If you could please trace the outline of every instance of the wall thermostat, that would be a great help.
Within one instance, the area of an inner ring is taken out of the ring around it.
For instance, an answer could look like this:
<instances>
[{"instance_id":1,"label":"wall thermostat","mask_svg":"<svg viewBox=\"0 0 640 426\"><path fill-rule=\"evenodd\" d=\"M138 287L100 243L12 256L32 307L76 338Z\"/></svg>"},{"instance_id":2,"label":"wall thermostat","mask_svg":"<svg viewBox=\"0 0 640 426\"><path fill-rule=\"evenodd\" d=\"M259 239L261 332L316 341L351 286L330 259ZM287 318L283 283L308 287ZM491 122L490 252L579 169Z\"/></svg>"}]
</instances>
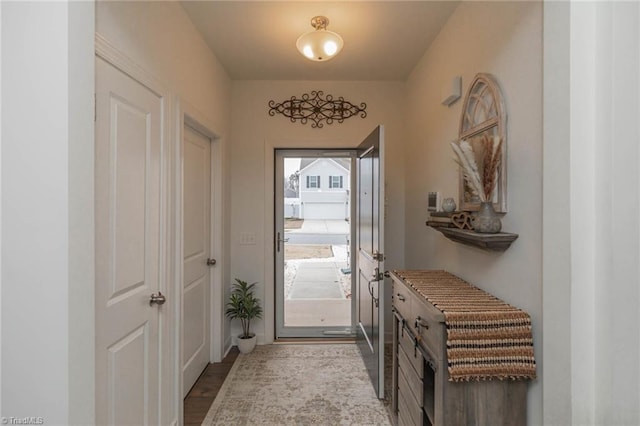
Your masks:
<instances>
[{"instance_id":1,"label":"wall thermostat","mask_svg":"<svg viewBox=\"0 0 640 426\"><path fill-rule=\"evenodd\" d=\"M438 211L438 207L440 204L440 193L438 192L428 192L427 206L427 210L430 211Z\"/></svg>"}]
</instances>

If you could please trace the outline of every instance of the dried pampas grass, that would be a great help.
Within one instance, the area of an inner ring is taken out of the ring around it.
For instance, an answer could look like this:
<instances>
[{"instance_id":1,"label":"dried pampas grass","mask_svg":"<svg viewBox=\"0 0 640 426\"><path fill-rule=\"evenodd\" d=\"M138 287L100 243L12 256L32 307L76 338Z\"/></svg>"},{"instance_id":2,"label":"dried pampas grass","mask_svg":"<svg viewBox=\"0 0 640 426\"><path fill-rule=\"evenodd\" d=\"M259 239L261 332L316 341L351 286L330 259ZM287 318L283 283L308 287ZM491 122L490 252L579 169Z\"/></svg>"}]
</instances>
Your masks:
<instances>
[{"instance_id":1,"label":"dried pampas grass","mask_svg":"<svg viewBox=\"0 0 640 426\"><path fill-rule=\"evenodd\" d=\"M456 156L455 161L461 168L463 174L467 180L471 189L479 198L481 202L491 201L493 198L493 193L496 187L501 166L503 140L497 136L491 139L486 134L478 137L467 140L462 140L455 142L450 142Z\"/></svg>"}]
</instances>

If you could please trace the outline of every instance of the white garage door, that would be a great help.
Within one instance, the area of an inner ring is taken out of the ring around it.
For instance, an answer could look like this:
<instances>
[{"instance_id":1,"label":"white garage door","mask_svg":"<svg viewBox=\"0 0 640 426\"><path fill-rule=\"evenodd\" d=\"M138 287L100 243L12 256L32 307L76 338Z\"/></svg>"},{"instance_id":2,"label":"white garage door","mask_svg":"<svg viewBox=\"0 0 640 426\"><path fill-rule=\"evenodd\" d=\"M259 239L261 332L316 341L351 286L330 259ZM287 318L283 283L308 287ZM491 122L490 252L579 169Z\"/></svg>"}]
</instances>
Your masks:
<instances>
[{"instance_id":1,"label":"white garage door","mask_svg":"<svg viewBox=\"0 0 640 426\"><path fill-rule=\"evenodd\" d=\"M339 219L343 220L347 218L346 214L347 208L344 203L317 203L305 202L303 206L303 219L310 219L324 220L335 219Z\"/></svg>"}]
</instances>

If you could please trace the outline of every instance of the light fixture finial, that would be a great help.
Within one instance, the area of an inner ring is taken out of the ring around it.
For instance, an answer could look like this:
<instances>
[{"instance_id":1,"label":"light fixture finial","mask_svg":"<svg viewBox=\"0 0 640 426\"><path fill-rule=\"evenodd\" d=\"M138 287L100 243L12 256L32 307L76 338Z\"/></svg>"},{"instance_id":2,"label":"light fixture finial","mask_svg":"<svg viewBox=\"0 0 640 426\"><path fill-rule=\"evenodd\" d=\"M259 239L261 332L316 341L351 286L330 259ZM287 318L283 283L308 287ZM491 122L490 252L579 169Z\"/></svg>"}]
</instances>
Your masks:
<instances>
[{"instance_id":1,"label":"light fixture finial","mask_svg":"<svg viewBox=\"0 0 640 426\"><path fill-rule=\"evenodd\" d=\"M316 16L311 19L311 26L317 30L325 30L329 23L329 19L327 17L321 16Z\"/></svg>"}]
</instances>

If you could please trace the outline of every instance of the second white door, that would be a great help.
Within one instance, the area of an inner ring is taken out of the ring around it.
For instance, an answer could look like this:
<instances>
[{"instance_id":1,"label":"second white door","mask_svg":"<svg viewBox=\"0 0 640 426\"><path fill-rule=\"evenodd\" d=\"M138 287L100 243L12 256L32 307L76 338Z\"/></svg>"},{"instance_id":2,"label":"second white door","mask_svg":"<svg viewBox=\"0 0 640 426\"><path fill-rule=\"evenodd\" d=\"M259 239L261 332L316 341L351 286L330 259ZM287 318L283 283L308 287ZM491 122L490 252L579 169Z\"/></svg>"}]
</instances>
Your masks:
<instances>
[{"instance_id":1,"label":"second white door","mask_svg":"<svg viewBox=\"0 0 640 426\"><path fill-rule=\"evenodd\" d=\"M184 157L183 168L183 266L184 276L182 288L182 349L183 371L183 398L187 394L210 360L210 277L208 261L210 257L211 209L211 142L209 138L186 125L184 129L183 148Z\"/></svg>"}]
</instances>

